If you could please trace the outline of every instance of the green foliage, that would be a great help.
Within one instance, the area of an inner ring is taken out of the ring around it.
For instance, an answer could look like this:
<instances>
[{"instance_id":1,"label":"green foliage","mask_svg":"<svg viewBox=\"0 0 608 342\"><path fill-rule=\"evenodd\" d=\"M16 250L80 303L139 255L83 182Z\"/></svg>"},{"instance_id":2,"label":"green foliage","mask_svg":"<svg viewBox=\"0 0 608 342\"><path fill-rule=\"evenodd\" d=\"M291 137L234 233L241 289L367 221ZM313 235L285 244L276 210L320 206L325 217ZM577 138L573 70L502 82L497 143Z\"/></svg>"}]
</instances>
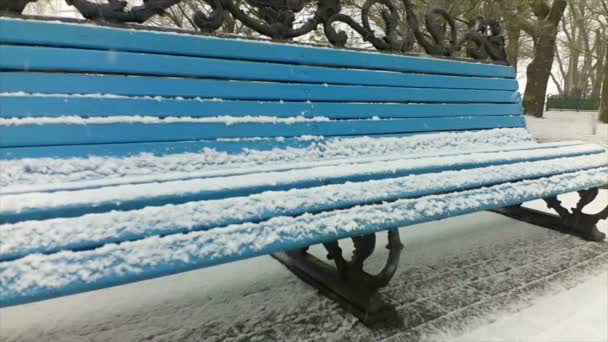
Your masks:
<instances>
[{"instance_id":1,"label":"green foliage","mask_svg":"<svg viewBox=\"0 0 608 342\"><path fill-rule=\"evenodd\" d=\"M583 110L598 110L600 106L600 98L574 98L554 96L550 96L547 100L546 106L547 110L552 109L560 109Z\"/></svg>"}]
</instances>

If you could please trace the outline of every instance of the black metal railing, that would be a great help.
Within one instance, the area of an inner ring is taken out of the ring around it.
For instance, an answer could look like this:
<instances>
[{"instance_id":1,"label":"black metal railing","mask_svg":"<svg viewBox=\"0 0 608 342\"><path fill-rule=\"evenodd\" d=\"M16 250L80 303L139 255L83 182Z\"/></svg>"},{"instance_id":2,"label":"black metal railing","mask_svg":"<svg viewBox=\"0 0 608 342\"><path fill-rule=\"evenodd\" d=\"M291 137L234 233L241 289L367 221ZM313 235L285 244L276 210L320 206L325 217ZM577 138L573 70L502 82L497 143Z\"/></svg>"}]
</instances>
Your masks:
<instances>
[{"instance_id":1,"label":"black metal railing","mask_svg":"<svg viewBox=\"0 0 608 342\"><path fill-rule=\"evenodd\" d=\"M198 0L204 4L207 10L203 11L199 9L192 11L190 21L196 28L205 33L213 33L220 29L227 20L236 20L257 33L275 40L287 40L302 36L322 28L325 37L333 46L344 47L348 39L347 33L335 26L349 27L377 50L400 53L407 53L421 50L433 56L466 56L482 61L488 61L502 64L506 64L505 42L500 26L496 20L479 18L471 21L456 19L443 9L432 9L424 16L424 28L418 19L412 0L402 0L398 2L391 0L365 0L359 8L360 20L354 20L350 6L347 14L342 8L343 0ZM65 0L68 4L73 6L87 19L115 23L144 23L156 15L164 15L167 9L184 0L144 0L142 5L129 7L126 0L106 0L100 3L89 0ZM0 0L0 11L13 14L21 14L27 4L38 0ZM370 22L371 8L380 5L380 9L373 26ZM459 31L464 33L459 38ZM400 16L402 9L405 14Z\"/></svg>"}]
</instances>

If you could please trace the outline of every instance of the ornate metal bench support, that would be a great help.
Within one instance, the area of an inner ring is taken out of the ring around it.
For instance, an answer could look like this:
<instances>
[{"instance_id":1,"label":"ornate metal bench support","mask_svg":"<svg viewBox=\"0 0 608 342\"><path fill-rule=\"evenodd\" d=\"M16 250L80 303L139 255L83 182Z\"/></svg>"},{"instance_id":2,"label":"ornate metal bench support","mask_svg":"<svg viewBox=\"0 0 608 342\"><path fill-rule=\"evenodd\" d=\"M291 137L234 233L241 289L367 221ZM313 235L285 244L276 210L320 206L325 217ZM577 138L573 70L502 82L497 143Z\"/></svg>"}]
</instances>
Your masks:
<instances>
[{"instance_id":1,"label":"ornate metal bench support","mask_svg":"<svg viewBox=\"0 0 608 342\"><path fill-rule=\"evenodd\" d=\"M385 266L377 275L371 275L363 270L364 261L374 252L376 241L375 234L368 235L352 238L355 247L351 261L345 260L337 241L322 244L328 252L327 258L336 263L334 267L308 253L306 248L273 254L273 257L282 263L297 276L317 289L325 295L337 301L366 324L373 324L380 321L389 320L396 316L396 310L392 306L383 301L378 290L387 285L396 272L403 247L397 230L388 231L388 243L389 255Z\"/></svg>"},{"instance_id":2,"label":"ornate metal bench support","mask_svg":"<svg viewBox=\"0 0 608 342\"><path fill-rule=\"evenodd\" d=\"M588 214L583 212L584 207L593 201L597 196L599 192L598 188L591 188L591 189L579 191L580 199L575 208L568 209L563 207L561 202L556 196L544 199L548 207L556 211L558 215L549 214L535 210L522 207L521 205L498 209L493 211L518 220L556 230L578 236L591 241L601 241L605 238L605 234L599 231L596 225L600 220L608 218L608 206L601 211L595 214Z\"/></svg>"}]
</instances>

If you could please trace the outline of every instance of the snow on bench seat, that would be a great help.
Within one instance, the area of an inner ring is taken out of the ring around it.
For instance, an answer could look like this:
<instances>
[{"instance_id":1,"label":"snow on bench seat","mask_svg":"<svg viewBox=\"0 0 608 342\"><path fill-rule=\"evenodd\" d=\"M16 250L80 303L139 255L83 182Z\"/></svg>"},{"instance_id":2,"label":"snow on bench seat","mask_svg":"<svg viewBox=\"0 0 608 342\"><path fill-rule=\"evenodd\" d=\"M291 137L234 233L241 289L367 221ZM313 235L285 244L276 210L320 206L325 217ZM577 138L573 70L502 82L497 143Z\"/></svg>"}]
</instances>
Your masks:
<instances>
[{"instance_id":1,"label":"snow on bench seat","mask_svg":"<svg viewBox=\"0 0 608 342\"><path fill-rule=\"evenodd\" d=\"M70 249L89 249L99 247L107 243L139 239L149 235L163 235L187 232L191 230L202 230L242 223L263 221L276 216L297 216L302 214L423 196L431 194L478 188L485 186L583 170L589 170L608 166L608 152L589 155L482 167L467 170L434 172L381 179L312 187L294 187L290 190L260 192L250 195L203 201L195 201L177 205L149 206L139 210L106 212L101 214L87 214L73 218L60 218L37 221L30 220L12 224L0 225L0 229L6 234L0 249L0 260L15 259L31 253L43 253L47 254ZM225 194L235 192L229 188L240 182L213 178L206 186L211 186L224 182L220 191ZM47 196L60 203L79 196L78 192L52 193ZM28 199L35 200L39 193L19 195L17 199L4 199L6 203L27 203ZM134 191L130 189L111 188L106 191L113 194L132 195ZM175 191L175 185L161 186L154 184L149 190L165 188ZM242 183L247 184L257 178L265 178L263 174L254 174ZM97 207L101 204L88 202L81 207ZM340 169L351 169L352 165L344 165ZM114 201L126 201L115 196ZM276 179L278 175L271 175L269 179ZM189 184L183 188L193 187ZM96 198L95 194L88 198Z\"/></svg>"},{"instance_id":2,"label":"snow on bench seat","mask_svg":"<svg viewBox=\"0 0 608 342\"><path fill-rule=\"evenodd\" d=\"M246 174L181 180L100 187L67 191L37 192L0 195L0 199L4 204L0 211L4 222L14 222L24 220L79 216L84 214L114 210L129 210L168 203L177 204L193 201L223 198L231 196L244 196L262 192L314 187L326 184L337 184L347 182L387 179L394 179L401 176L416 174L433 173L450 170L462 170L487 166L508 164L504 168L494 167L499 172L511 170L511 176L506 176L504 181L526 177L536 177L574 168L581 169L601 166L605 161L604 150L594 145L579 144L571 146L496 153L478 153L436 157L400 159L385 161L350 163L277 171L257 172ZM528 165L544 165L538 168L536 173L527 174Z\"/></svg>"},{"instance_id":3,"label":"snow on bench seat","mask_svg":"<svg viewBox=\"0 0 608 342\"><path fill-rule=\"evenodd\" d=\"M463 149L470 151L497 151L514 148L527 149L538 148L538 144L532 142L529 132L521 127L463 132L450 132L394 137L351 137L347 139L338 137L304 136L288 139L283 138L229 139L214 141L143 144L128 144L116 149L110 149L105 145L69 145L38 147L0 148L0 166L4 171L0 176L0 193L12 192L10 185L41 184L47 187L57 183L80 182L115 179L118 184L122 178L137 177L160 181L174 180L187 175L194 177L234 174L277 169L279 164L286 168L307 167L312 164L321 166L347 162L351 159L372 161L403 157L407 155L419 156L449 154L457 154ZM545 147L570 145L575 142L565 142L544 145ZM86 153L76 153L78 149L86 149ZM131 183L130 179L123 182Z\"/></svg>"},{"instance_id":4,"label":"snow on bench seat","mask_svg":"<svg viewBox=\"0 0 608 342\"><path fill-rule=\"evenodd\" d=\"M485 209L502 207L578 189L591 187L608 179L608 167L593 169L514 183L508 183L472 190L398 200L393 202L354 207L341 210L295 216L280 216L258 223L250 222L202 231L149 237L119 244L110 243L96 249L81 251L63 251L49 255L33 254L19 259L0 262L0 305L11 305L156 277L270 253L281 250L303 247L315 243L435 220Z\"/></svg>"}]
</instances>

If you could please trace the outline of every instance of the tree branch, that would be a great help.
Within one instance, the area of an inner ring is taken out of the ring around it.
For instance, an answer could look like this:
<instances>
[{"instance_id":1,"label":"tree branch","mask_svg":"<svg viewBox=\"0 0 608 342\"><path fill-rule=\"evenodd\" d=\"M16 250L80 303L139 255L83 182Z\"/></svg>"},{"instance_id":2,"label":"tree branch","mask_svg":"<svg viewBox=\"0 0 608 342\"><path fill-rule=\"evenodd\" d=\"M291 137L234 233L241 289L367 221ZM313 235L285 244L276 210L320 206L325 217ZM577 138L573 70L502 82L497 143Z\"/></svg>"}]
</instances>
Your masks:
<instances>
[{"instance_id":1,"label":"tree branch","mask_svg":"<svg viewBox=\"0 0 608 342\"><path fill-rule=\"evenodd\" d=\"M547 17L547 20L555 26L557 26L563 15L568 3L567 0L554 0L553 5L551 8L550 12Z\"/></svg>"},{"instance_id":2,"label":"tree branch","mask_svg":"<svg viewBox=\"0 0 608 342\"><path fill-rule=\"evenodd\" d=\"M530 2L530 6L533 12L539 19L543 19L547 17L551 11L551 7L544 1L546 0L533 0Z\"/></svg>"}]
</instances>

